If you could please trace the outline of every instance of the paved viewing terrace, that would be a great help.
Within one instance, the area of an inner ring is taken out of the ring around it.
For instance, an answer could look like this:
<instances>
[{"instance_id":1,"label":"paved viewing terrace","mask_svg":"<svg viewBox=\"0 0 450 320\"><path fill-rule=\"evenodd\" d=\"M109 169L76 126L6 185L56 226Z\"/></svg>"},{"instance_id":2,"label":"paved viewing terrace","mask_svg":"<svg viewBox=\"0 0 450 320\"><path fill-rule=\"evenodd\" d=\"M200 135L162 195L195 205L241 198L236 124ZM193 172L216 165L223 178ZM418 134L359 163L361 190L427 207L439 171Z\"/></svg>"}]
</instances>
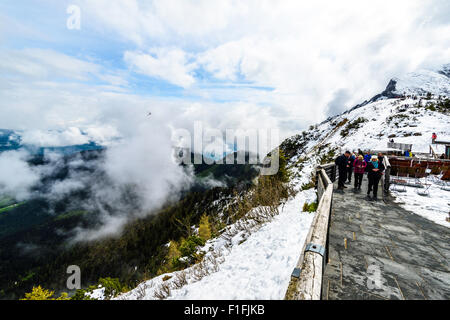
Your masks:
<instances>
[{"instance_id":1,"label":"paved viewing terrace","mask_svg":"<svg viewBox=\"0 0 450 320\"><path fill-rule=\"evenodd\" d=\"M343 194L334 191L329 226L327 263L323 274L321 296L325 299L450 299L450 270L448 262L450 258L450 233L448 229L402 208L388 196L375 202L366 200L367 186L367 178L365 174L361 192L352 192L353 186L348 184ZM379 197L384 194L380 185Z\"/></svg>"}]
</instances>

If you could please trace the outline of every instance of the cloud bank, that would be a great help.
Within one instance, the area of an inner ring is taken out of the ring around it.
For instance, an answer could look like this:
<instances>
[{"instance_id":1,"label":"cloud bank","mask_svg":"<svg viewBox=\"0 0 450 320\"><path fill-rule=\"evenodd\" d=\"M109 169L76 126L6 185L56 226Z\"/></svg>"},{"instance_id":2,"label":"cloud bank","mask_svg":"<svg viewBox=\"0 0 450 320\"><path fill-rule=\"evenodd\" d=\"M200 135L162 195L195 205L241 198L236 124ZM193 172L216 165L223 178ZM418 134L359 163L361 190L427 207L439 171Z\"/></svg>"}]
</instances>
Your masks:
<instances>
[{"instance_id":1,"label":"cloud bank","mask_svg":"<svg viewBox=\"0 0 450 320\"><path fill-rule=\"evenodd\" d=\"M31 195L30 187L37 183L39 180L39 174L32 169L26 162L27 153L22 151L10 151L0 153L0 194L4 194L15 197L19 201L29 198Z\"/></svg>"}]
</instances>

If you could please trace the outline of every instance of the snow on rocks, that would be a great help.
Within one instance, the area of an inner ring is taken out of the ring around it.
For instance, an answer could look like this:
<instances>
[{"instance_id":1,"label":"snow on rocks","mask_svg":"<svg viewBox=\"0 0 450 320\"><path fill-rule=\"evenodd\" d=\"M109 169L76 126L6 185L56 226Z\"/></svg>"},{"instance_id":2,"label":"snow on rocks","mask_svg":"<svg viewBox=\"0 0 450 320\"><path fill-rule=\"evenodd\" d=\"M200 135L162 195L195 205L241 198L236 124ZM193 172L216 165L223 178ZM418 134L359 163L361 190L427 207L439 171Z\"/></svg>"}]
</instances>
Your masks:
<instances>
[{"instance_id":1,"label":"snow on rocks","mask_svg":"<svg viewBox=\"0 0 450 320\"><path fill-rule=\"evenodd\" d=\"M435 71L429 70L418 70L420 71L409 73L402 77L392 79L396 82L396 89L394 93L411 95L412 94L425 94L429 92L436 95L443 95L450 96L450 78L444 74Z\"/></svg>"},{"instance_id":2,"label":"snow on rocks","mask_svg":"<svg viewBox=\"0 0 450 320\"><path fill-rule=\"evenodd\" d=\"M91 292L86 292L85 295L92 299L101 300L105 300L105 288L100 285L99 285L98 289L91 290L93 291Z\"/></svg>"}]
</instances>

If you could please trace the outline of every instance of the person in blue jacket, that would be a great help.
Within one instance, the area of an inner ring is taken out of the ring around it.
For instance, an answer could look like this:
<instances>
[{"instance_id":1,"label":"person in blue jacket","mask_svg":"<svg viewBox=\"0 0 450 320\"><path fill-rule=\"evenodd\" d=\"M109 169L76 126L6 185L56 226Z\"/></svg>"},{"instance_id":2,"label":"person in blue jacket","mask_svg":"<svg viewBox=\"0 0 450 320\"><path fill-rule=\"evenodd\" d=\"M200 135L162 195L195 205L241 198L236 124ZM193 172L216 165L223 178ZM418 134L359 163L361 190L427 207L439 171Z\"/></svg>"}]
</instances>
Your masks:
<instances>
[{"instance_id":1,"label":"person in blue jacket","mask_svg":"<svg viewBox=\"0 0 450 320\"><path fill-rule=\"evenodd\" d=\"M372 156L371 155L369 152L365 152L367 153L364 155L364 161L366 161L366 163L370 162Z\"/></svg>"},{"instance_id":2,"label":"person in blue jacket","mask_svg":"<svg viewBox=\"0 0 450 320\"><path fill-rule=\"evenodd\" d=\"M364 161L368 164L371 160L372 156L368 150L364 156ZM367 167L366 165L365 172L367 172Z\"/></svg>"}]
</instances>

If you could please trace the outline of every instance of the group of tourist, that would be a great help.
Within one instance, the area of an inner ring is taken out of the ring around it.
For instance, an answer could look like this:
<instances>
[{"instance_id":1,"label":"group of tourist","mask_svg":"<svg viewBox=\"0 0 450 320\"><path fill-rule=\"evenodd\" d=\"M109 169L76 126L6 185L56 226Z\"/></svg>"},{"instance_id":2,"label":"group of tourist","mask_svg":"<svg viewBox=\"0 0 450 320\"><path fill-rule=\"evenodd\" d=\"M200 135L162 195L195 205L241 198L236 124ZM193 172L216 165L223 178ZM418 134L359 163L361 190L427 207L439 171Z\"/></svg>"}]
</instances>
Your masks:
<instances>
[{"instance_id":1,"label":"group of tourist","mask_svg":"<svg viewBox=\"0 0 450 320\"><path fill-rule=\"evenodd\" d=\"M360 150L357 154L346 151L344 154L336 158L335 163L337 166L339 174L338 185L338 190L342 191L347 188L346 184L351 184L352 176L354 173L354 191L360 191L363 177L365 173L367 173L368 179L368 187L367 198L370 200L377 201L378 184L384 172L385 168L383 164L383 156L381 152L376 155L372 155L368 152L364 155ZM369 196L373 191L373 197Z\"/></svg>"}]
</instances>

